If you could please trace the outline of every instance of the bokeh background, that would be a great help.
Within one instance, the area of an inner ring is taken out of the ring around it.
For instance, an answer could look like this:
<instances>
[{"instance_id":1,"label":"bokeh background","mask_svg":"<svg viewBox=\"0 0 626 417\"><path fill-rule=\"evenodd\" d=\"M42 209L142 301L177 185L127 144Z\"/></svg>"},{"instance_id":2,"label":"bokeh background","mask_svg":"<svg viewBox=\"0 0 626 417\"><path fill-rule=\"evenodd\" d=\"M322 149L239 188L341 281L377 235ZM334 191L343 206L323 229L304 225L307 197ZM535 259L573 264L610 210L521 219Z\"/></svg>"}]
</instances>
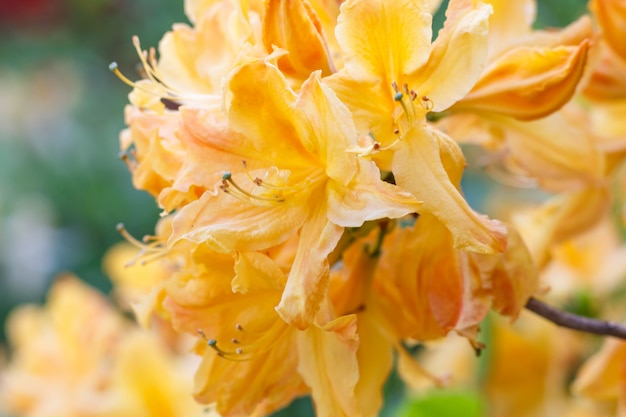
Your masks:
<instances>
[{"instance_id":1,"label":"bokeh background","mask_svg":"<svg viewBox=\"0 0 626 417\"><path fill-rule=\"evenodd\" d=\"M139 77L131 72L138 60L131 42L132 35L138 35L144 48L155 45L174 22L186 22L181 0L0 0L0 329L8 312L17 304L43 301L47 289L56 275L69 270L107 294L111 285L102 270L101 259L106 250L121 239L114 226L122 221L133 235L140 236L152 232L159 213L154 201L145 193L133 190L126 167L118 157L118 135L123 126L123 111L129 88L108 71L109 62L116 61L132 79ZM537 27L562 26L585 12L585 0L539 0ZM479 206L484 188L475 175L468 175L464 187L471 202ZM391 400L398 391L397 379L392 378L387 386ZM280 415L301 415L293 409ZM4 331L0 330L0 343L4 342ZM305 402L295 407L311 407Z\"/></svg>"}]
</instances>

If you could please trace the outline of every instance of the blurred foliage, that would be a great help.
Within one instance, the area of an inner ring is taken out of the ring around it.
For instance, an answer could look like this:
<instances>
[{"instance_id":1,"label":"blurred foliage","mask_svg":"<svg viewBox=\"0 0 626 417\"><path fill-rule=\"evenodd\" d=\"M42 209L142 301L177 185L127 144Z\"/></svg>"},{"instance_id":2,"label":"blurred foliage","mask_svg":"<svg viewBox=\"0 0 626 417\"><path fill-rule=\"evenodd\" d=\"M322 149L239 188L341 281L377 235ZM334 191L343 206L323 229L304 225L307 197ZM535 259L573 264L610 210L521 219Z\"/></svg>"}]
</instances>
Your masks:
<instances>
[{"instance_id":1,"label":"blurred foliage","mask_svg":"<svg viewBox=\"0 0 626 417\"><path fill-rule=\"evenodd\" d=\"M30 301L41 301L49 284L60 271L69 270L106 292L110 287L101 270L101 257L108 247L121 239L114 228L118 222L124 222L131 231L140 236L153 230L158 211L152 198L133 189L127 169L117 157L119 131L124 127L123 110L130 89L108 71L108 64L115 59L124 68L133 68L138 60L131 42L132 35L140 35L144 45L156 45L163 34L175 22L186 21L180 1L132 0L92 0L88 2L76 0L27 0L19 2L1 0L0 5L0 147L0 286L0 324L14 304Z\"/></svg>"},{"instance_id":2,"label":"blurred foliage","mask_svg":"<svg viewBox=\"0 0 626 417\"><path fill-rule=\"evenodd\" d=\"M55 275L68 269L107 293L111 286L101 270L101 257L108 247L121 239L114 228L121 220L136 237L151 233L159 213L152 198L133 189L127 169L117 157L119 131L124 128L123 109L130 89L108 71L108 64L114 60L133 78L128 68L133 68L138 61L131 43L131 35L139 35L144 47L155 45L174 22L185 22L182 0L0 0L0 287L0 325L13 305L24 302L40 302ZM463 415L469 417L480 415L481 399L474 393L438 391L403 403L403 386L394 373L385 389L387 399L384 416L418 417ZM563 26L585 12L585 0L539 0L536 27ZM311 400L302 399L276 416L311 414ZM473 192L484 187L467 184L465 188L472 203L480 204ZM440 26L444 14L438 13L434 23ZM578 300L576 311L587 305Z\"/></svg>"}]
</instances>

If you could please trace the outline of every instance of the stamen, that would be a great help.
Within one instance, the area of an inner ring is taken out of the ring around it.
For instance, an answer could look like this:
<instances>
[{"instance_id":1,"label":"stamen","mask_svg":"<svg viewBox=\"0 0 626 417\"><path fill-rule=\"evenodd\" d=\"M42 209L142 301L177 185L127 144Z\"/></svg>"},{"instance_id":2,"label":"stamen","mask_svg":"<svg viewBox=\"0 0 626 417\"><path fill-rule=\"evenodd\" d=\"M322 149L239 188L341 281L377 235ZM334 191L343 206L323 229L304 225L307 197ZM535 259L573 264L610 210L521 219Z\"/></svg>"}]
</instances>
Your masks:
<instances>
[{"instance_id":1,"label":"stamen","mask_svg":"<svg viewBox=\"0 0 626 417\"><path fill-rule=\"evenodd\" d=\"M269 183L258 177L253 177L250 172L248 168L246 160L242 160L242 164L248 178L257 186L262 186L266 188L271 190L284 191L288 191L297 192L298 190L297 188L293 187L282 186L270 183Z\"/></svg>"},{"instance_id":2,"label":"stamen","mask_svg":"<svg viewBox=\"0 0 626 417\"><path fill-rule=\"evenodd\" d=\"M238 191L239 197L253 199L261 201L274 202L282 203L286 200L282 197L276 194L274 197L267 197L257 196L250 193L245 190L236 183L232 178L232 174L229 172L225 172L222 176L222 184L220 185L220 189L225 192L231 195L235 195ZM230 186L234 187L235 190L230 189Z\"/></svg>"},{"instance_id":3,"label":"stamen","mask_svg":"<svg viewBox=\"0 0 626 417\"><path fill-rule=\"evenodd\" d=\"M155 260L162 258L169 253L162 243L160 237L156 236L144 236L141 241L132 236L125 228L123 224L120 223L115 227L125 240L140 250L132 259L125 264L125 266L130 266L135 264L140 258L141 260L140 265L145 265Z\"/></svg>"},{"instance_id":4,"label":"stamen","mask_svg":"<svg viewBox=\"0 0 626 417\"><path fill-rule=\"evenodd\" d=\"M151 96L156 96L163 100L173 103L177 106L186 101L203 104L210 106L218 106L220 102L220 97L215 94L199 94L186 92L174 87L172 84L167 82L165 77L159 72L155 48L150 48L149 52L142 50L138 36L133 36L132 41L141 63L141 69L140 74L147 80L151 81L157 88L155 89L150 89L139 83L132 81L121 73L116 62L112 62L108 68L124 83Z\"/></svg>"}]
</instances>

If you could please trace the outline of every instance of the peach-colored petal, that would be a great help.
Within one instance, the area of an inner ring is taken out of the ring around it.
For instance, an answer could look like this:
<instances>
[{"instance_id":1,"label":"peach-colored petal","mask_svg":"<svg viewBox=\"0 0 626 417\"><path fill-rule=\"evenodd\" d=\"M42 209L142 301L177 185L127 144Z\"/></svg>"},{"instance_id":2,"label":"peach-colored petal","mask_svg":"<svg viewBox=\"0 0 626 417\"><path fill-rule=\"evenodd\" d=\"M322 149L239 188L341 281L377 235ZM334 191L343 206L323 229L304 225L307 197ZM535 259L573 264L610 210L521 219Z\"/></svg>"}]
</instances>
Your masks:
<instances>
[{"instance_id":1,"label":"peach-colored petal","mask_svg":"<svg viewBox=\"0 0 626 417\"><path fill-rule=\"evenodd\" d=\"M301 359L298 364L298 371L306 383L311 389L316 408L316 415L323 417L346 417L358 415L357 406L354 391L359 378L359 372L356 354L358 343L358 337L356 331L356 316L344 316L326 324L323 328L311 327L305 332L299 332L297 339L297 349Z\"/></svg>"},{"instance_id":2,"label":"peach-colored petal","mask_svg":"<svg viewBox=\"0 0 626 417\"><path fill-rule=\"evenodd\" d=\"M508 144L513 159L545 188L556 191L577 189L588 184L601 183L605 170L605 161L604 156L597 147L584 117L574 115L570 116L562 111L538 120L523 122L508 118L498 118L492 117L505 131Z\"/></svg>"},{"instance_id":3,"label":"peach-colored petal","mask_svg":"<svg viewBox=\"0 0 626 417\"><path fill-rule=\"evenodd\" d=\"M344 229L329 221L326 214L327 210L325 202L321 202L311 208L311 212L308 219L304 224L300 232L300 241L296 256L285 287L281 300L276 309L280 316L288 323L300 329L306 329L313 320L327 291L329 268L327 257L334 248L342 235Z\"/></svg>"},{"instance_id":4,"label":"peach-colored petal","mask_svg":"<svg viewBox=\"0 0 626 417\"><path fill-rule=\"evenodd\" d=\"M294 108L296 93L288 86L288 82L272 61L275 57L271 56L264 60L253 59L249 62L245 62L232 72L227 85L226 100L226 105L230 127L234 130L243 134L266 159L288 166L296 164L307 166L314 163L300 140L297 129L301 115Z\"/></svg>"},{"instance_id":5,"label":"peach-colored petal","mask_svg":"<svg viewBox=\"0 0 626 417\"><path fill-rule=\"evenodd\" d=\"M428 97L433 106L431 111L440 111L445 110L468 93L478 79L485 65L487 54L488 19L492 11L491 6L481 3L471 4L470 0L451 1L446 13L448 18L433 45L431 53L426 64L411 76L407 81L410 86L415 89L420 97L424 96Z\"/></svg>"},{"instance_id":6,"label":"peach-colored petal","mask_svg":"<svg viewBox=\"0 0 626 417\"><path fill-rule=\"evenodd\" d=\"M350 112L329 87L321 83L319 72L314 72L303 84L294 107L302 112L303 118L297 126L299 130L299 136L307 148L314 152L325 167L326 176L344 185L352 181L357 172L356 155L346 152L346 148L357 141L357 133Z\"/></svg>"},{"instance_id":7,"label":"peach-colored petal","mask_svg":"<svg viewBox=\"0 0 626 417\"><path fill-rule=\"evenodd\" d=\"M238 258L234 265L235 276L232 282L233 292L244 294L248 292L269 289L282 290L286 279L285 275L278 265L270 258L262 253L254 252L242 252L238 254Z\"/></svg>"},{"instance_id":8,"label":"peach-colored petal","mask_svg":"<svg viewBox=\"0 0 626 417\"><path fill-rule=\"evenodd\" d=\"M275 46L286 50L288 54L279 58L278 65L285 74L303 80L307 79L311 73L320 69L325 76L333 72L331 59L319 18L314 10L305 0L270 0L265 3L265 16L263 22L263 42L266 48L270 53Z\"/></svg>"},{"instance_id":9,"label":"peach-colored petal","mask_svg":"<svg viewBox=\"0 0 626 417\"><path fill-rule=\"evenodd\" d=\"M598 21L606 41L615 52L620 56L622 60L626 61L626 44L623 39L626 35L626 4L620 0L591 0L590 7Z\"/></svg>"},{"instance_id":10,"label":"peach-colored petal","mask_svg":"<svg viewBox=\"0 0 626 417\"><path fill-rule=\"evenodd\" d=\"M219 252L261 250L274 246L288 239L304 222L306 217L306 211L302 208L292 207L282 204L271 206L258 206L245 201L240 201L235 197L222 192L215 194L211 192L205 192L198 200L186 206L176 214L173 225L173 233L169 240L170 245L179 240L183 239L198 243L203 243L213 250Z\"/></svg>"},{"instance_id":11,"label":"peach-colored petal","mask_svg":"<svg viewBox=\"0 0 626 417\"><path fill-rule=\"evenodd\" d=\"M378 416L383 403L383 386L388 377L393 365L393 350L391 344L379 330L374 318L367 312L358 315L358 325L359 347L357 353L357 357L359 365L359 380L354 390L362 417L374 417Z\"/></svg>"},{"instance_id":12,"label":"peach-colored petal","mask_svg":"<svg viewBox=\"0 0 626 417\"><path fill-rule=\"evenodd\" d=\"M607 339L599 352L598 352L585 362L579 371L572 388L578 394L598 400L612 400L616 399L623 394L623 386L626 375L624 368L626 361L626 343L615 339Z\"/></svg>"},{"instance_id":13,"label":"peach-colored petal","mask_svg":"<svg viewBox=\"0 0 626 417\"><path fill-rule=\"evenodd\" d=\"M412 73L424 64L427 59L432 35L431 22L432 17L428 12L427 3L404 0L390 2L382 0L349 0L342 4L336 31L339 43L344 52L345 67L352 76L360 80L378 79L390 88L390 83L404 74Z\"/></svg>"},{"instance_id":14,"label":"peach-colored petal","mask_svg":"<svg viewBox=\"0 0 626 417\"><path fill-rule=\"evenodd\" d=\"M423 211L431 213L439 218L451 232L454 238L455 248L469 250L484 253L502 252L506 246L506 230L499 222L492 220L473 211L466 202L457 188L452 184L444 167L440 153L441 147L438 142L444 139L443 135L434 135L429 130L413 128L400 144L399 149L395 152L393 162L393 171L397 184L418 199L423 201Z\"/></svg>"},{"instance_id":15,"label":"peach-colored petal","mask_svg":"<svg viewBox=\"0 0 626 417\"><path fill-rule=\"evenodd\" d=\"M373 162L359 159L358 169L360 175L358 181L354 181L345 187L341 187L333 181L328 182L327 189L329 206L328 217L332 222L344 227L360 227L365 221L383 218L397 218L407 214L417 212L422 204L408 193L395 186L380 180L380 172Z\"/></svg>"},{"instance_id":16,"label":"peach-colored petal","mask_svg":"<svg viewBox=\"0 0 626 417\"><path fill-rule=\"evenodd\" d=\"M552 48L518 47L501 56L487 67L479 81L468 95L455 105L455 109L466 109L490 111L524 120L534 119L543 117L559 109L572 97L585 68L589 42L585 41L577 47L558 47Z\"/></svg>"},{"instance_id":17,"label":"peach-colored petal","mask_svg":"<svg viewBox=\"0 0 626 417\"><path fill-rule=\"evenodd\" d=\"M532 29L532 25L536 16L536 2L533 0L484 0L493 7L493 14L489 22L489 55L492 57L509 48L509 43L515 40L529 35Z\"/></svg>"}]
</instances>

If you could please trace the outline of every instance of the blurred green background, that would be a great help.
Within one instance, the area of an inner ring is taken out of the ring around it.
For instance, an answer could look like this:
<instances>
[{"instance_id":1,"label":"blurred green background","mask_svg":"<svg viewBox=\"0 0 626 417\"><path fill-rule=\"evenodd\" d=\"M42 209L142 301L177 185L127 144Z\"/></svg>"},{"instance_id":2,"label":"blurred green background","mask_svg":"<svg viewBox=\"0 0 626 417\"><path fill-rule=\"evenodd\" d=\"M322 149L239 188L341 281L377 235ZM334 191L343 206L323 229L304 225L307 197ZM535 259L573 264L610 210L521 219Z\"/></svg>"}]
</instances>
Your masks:
<instances>
[{"instance_id":1,"label":"blurred green background","mask_svg":"<svg viewBox=\"0 0 626 417\"><path fill-rule=\"evenodd\" d=\"M182 0L0 0L0 326L12 307L21 303L43 301L47 289L57 274L68 270L105 292L110 291L110 284L101 269L101 258L109 246L121 240L115 229L117 222L123 222L133 235L140 236L152 232L159 213L154 200L144 193L133 190L126 167L118 158L118 133L124 128L123 109L130 89L107 70L110 61L117 61L121 68L133 68L138 61L131 43L131 35L139 35L145 48L155 45L174 22L186 22ZM585 12L585 0L539 0L537 27L562 26ZM386 414L392 415L400 400L399 382L393 377L388 384L389 402ZM310 408L309 400L303 400L279 415L304 415ZM479 196L472 194L472 184L468 183L465 190L476 205ZM419 403L410 415L419 415ZM441 404L451 403L445 394ZM443 20L439 13L437 25ZM1 330L0 341L5 339Z\"/></svg>"}]
</instances>

